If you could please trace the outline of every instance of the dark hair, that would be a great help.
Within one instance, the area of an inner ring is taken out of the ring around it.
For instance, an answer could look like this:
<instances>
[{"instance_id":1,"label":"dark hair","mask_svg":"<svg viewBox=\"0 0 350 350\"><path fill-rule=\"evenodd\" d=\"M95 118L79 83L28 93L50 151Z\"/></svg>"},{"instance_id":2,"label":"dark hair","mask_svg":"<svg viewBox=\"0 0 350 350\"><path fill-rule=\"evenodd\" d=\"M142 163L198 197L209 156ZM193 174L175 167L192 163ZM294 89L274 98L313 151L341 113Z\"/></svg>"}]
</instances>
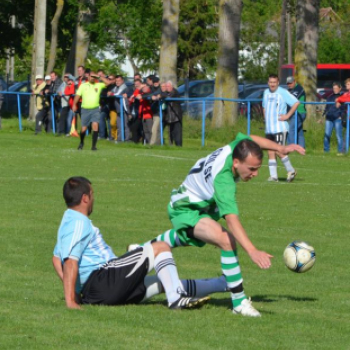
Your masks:
<instances>
[{"instance_id":1,"label":"dark hair","mask_svg":"<svg viewBox=\"0 0 350 350\"><path fill-rule=\"evenodd\" d=\"M81 68L85 70L85 67L82 65L80 65L76 68Z\"/></svg>"},{"instance_id":2,"label":"dark hair","mask_svg":"<svg viewBox=\"0 0 350 350\"><path fill-rule=\"evenodd\" d=\"M139 79L135 79L134 81L135 82L133 83L138 82L142 83L143 82Z\"/></svg>"},{"instance_id":3,"label":"dark hair","mask_svg":"<svg viewBox=\"0 0 350 350\"><path fill-rule=\"evenodd\" d=\"M117 78L120 78L124 80L124 77L121 75L117 75L115 76L117 80Z\"/></svg>"},{"instance_id":4,"label":"dark hair","mask_svg":"<svg viewBox=\"0 0 350 350\"><path fill-rule=\"evenodd\" d=\"M259 145L255 142L251 140L247 139L245 139L241 141L236 145L232 155L232 159L237 159L242 162L243 161L251 154L252 156L256 157L260 160L264 159L263 158L263 152Z\"/></svg>"},{"instance_id":5,"label":"dark hair","mask_svg":"<svg viewBox=\"0 0 350 350\"><path fill-rule=\"evenodd\" d=\"M63 196L66 204L68 208L70 208L80 204L82 198L83 194L90 195L91 191L91 182L87 179L84 177L70 177L65 183L63 187Z\"/></svg>"},{"instance_id":6,"label":"dark hair","mask_svg":"<svg viewBox=\"0 0 350 350\"><path fill-rule=\"evenodd\" d=\"M342 84L340 82L336 81L334 82L333 82L332 86L337 86L341 88L342 86Z\"/></svg>"},{"instance_id":7,"label":"dark hair","mask_svg":"<svg viewBox=\"0 0 350 350\"><path fill-rule=\"evenodd\" d=\"M279 78L277 74L270 74L268 77L268 79L272 78L280 80L279 79Z\"/></svg>"}]
</instances>

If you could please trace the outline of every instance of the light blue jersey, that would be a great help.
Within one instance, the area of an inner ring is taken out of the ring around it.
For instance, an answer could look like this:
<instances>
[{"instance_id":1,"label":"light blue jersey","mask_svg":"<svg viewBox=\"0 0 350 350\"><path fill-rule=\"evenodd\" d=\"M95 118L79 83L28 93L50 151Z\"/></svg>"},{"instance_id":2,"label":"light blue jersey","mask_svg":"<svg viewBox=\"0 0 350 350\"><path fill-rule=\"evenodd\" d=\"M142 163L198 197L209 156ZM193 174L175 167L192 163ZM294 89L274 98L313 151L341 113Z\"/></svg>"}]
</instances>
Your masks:
<instances>
[{"instance_id":1,"label":"light blue jersey","mask_svg":"<svg viewBox=\"0 0 350 350\"><path fill-rule=\"evenodd\" d=\"M54 255L60 258L62 264L68 258L73 259L78 261L79 271L76 287L76 292L80 293L84 284L92 272L98 269L109 261L117 258L110 247L105 242L98 228L94 227L90 219L81 213L71 209L67 209L65 212L60 225L57 236L57 242L54 251Z\"/></svg>"},{"instance_id":2,"label":"light blue jersey","mask_svg":"<svg viewBox=\"0 0 350 350\"><path fill-rule=\"evenodd\" d=\"M299 101L284 88L278 87L275 92L271 92L270 89L265 89L263 97L263 107L265 111L265 134L275 134L289 131L289 126L288 121L279 121L278 118L282 115L287 114L287 104L290 108Z\"/></svg>"}]
</instances>

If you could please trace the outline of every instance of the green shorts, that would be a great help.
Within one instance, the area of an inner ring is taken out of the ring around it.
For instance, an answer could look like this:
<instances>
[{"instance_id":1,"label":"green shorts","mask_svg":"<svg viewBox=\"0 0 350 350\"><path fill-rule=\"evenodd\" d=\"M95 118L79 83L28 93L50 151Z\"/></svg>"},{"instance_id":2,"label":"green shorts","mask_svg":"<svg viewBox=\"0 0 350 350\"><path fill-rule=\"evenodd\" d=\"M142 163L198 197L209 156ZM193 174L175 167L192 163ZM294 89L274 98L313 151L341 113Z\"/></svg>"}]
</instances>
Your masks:
<instances>
[{"instance_id":1,"label":"green shorts","mask_svg":"<svg viewBox=\"0 0 350 350\"><path fill-rule=\"evenodd\" d=\"M210 218L216 221L220 219L219 212L194 210L186 207L173 209L169 203L168 208L168 214L173 226L176 231L179 238L181 242L185 245L200 247L203 247L206 243L200 240L193 237L188 237L188 229L194 228L199 221L203 218Z\"/></svg>"}]
</instances>

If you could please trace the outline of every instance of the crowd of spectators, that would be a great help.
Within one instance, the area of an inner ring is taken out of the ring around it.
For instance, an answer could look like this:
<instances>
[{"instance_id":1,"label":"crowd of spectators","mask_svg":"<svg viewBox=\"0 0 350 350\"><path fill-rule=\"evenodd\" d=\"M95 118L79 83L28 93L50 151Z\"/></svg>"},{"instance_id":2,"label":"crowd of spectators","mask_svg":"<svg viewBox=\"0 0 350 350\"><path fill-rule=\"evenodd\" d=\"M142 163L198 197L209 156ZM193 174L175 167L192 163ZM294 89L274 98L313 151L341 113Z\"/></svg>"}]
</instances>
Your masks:
<instances>
[{"instance_id":1,"label":"crowd of spectators","mask_svg":"<svg viewBox=\"0 0 350 350\"><path fill-rule=\"evenodd\" d=\"M163 129L168 129L169 137L169 143L178 146L182 146L182 113L180 101L169 101L164 99L180 97L172 81L162 82L156 75L149 75L144 80L140 74L135 74L132 82L127 82L122 75L107 74L102 70L98 70L96 77L96 83L101 82L105 85L100 94L99 110L98 139L105 139L117 143L122 141L148 144L153 145L161 144L160 131L160 107L162 112ZM52 113L54 113L54 123L59 135L70 136L73 122L80 118L73 118L74 114L81 117L81 99L75 103L74 98L80 86L91 79L91 70L80 65L77 70L78 77L74 77L70 72L64 73L63 82L55 72L47 76L37 75L35 83L32 88L32 92L35 96L37 109L35 133L39 134L44 129L47 133L52 131L53 122Z\"/></svg>"}]
</instances>

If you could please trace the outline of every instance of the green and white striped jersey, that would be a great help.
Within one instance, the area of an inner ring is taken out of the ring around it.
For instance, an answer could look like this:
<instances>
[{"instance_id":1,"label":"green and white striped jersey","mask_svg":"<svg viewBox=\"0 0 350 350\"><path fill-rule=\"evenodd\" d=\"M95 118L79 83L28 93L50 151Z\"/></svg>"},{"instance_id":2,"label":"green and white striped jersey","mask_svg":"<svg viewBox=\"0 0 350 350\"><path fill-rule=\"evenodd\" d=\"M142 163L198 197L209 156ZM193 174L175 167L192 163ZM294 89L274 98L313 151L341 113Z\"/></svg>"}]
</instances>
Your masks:
<instances>
[{"instance_id":1,"label":"green and white striped jersey","mask_svg":"<svg viewBox=\"0 0 350 350\"><path fill-rule=\"evenodd\" d=\"M177 190L172 191L170 205L173 209L188 210L198 210L202 212L217 212L221 218L228 214L234 214L238 215L238 209L236 201L236 187L235 180L232 170L233 163L232 156L233 150L239 142L245 139L250 139L249 136L239 133L234 141L210 154L206 157L198 160L187 176L185 180Z\"/></svg>"}]
</instances>

